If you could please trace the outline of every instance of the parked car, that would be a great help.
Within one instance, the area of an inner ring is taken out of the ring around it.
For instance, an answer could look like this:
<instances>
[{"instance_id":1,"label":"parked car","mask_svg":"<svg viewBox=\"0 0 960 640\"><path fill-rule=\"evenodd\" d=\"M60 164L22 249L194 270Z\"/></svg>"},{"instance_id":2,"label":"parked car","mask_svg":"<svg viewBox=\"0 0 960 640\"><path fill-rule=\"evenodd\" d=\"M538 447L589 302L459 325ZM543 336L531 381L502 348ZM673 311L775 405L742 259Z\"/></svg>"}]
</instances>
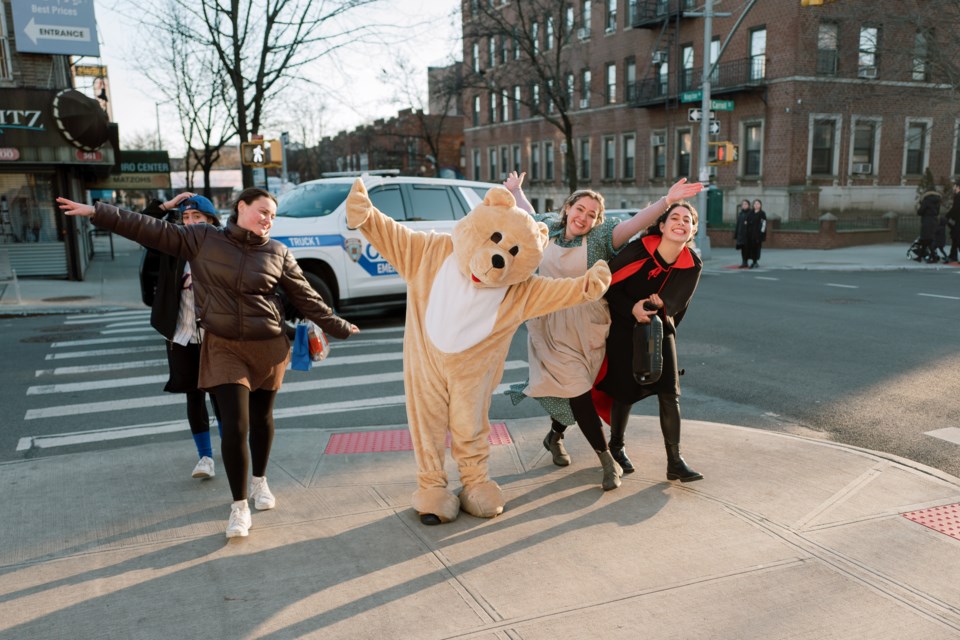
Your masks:
<instances>
[{"instance_id":1,"label":"parked car","mask_svg":"<svg viewBox=\"0 0 960 640\"><path fill-rule=\"evenodd\" d=\"M406 286L390 264L370 245L358 230L347 229L345 200L357 176L316 179L299 185L280 197L271 236L289 247L311 285L329 304L340 312L360 307L402 305L405 301ZM363 175L363 180L374 206L394 219L416 230L449 233L456 222L475 207L494 184L451 179Z\"/></svg>"}]
</instances>

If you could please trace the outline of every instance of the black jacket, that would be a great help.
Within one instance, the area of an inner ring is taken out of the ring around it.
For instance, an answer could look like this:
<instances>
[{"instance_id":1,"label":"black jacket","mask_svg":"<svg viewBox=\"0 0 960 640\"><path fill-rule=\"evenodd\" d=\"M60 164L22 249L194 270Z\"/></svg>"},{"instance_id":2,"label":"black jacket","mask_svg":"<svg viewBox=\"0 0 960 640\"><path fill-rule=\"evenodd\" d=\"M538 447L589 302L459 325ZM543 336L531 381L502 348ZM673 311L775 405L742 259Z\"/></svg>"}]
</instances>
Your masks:
<instances>
[{"instance_id":1,"label":"black jacket","mask_svg":"<svg viewBox=\"0 0 960 640\"><path fill-rule=\"evenodd\" d=\"M734 232L734 237L737 247L750 246L755 246L761 244L766 238L766 215L763 210L756 212L752 208L747 211L742 209L738 210L736 225Z\"/></svg>"}]
</instances>

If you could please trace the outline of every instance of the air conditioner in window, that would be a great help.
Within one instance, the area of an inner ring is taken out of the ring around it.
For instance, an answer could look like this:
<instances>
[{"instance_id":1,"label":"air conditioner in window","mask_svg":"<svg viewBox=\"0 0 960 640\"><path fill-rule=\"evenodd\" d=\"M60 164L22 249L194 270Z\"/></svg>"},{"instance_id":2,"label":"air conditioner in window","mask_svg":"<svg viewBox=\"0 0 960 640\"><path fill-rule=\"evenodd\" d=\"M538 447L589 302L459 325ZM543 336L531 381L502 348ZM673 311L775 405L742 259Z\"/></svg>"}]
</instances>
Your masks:
<instances>
[{"instance_id":1,"label":"air conditioner in window","mask_svg":"<svg viewBox=\"0 0 960 640\"><path fill-rule=\"evenodd\" d=\"M666 144L666 138L665 134L654 134L652 137L652 146L662 146Z\"/></svg>"},{"instance_id":2,"label":"air conditioner in window","mask_svg":"<svg viewBox=\"0 0 960 640\"><path fill-rule=\"evenodd\" d=\"M584 109L589 107L589 98L581 98L579 104L581 109Z\"/></svg>"},{"instance_id":3,"label":"air conditioner in window","mask_svg":"<svg viewBox=\"0 0 960 640\"><path fill-rule=\"evenodd\" d=\"M860 67L858 73L858 77L868 79L875 79L877 76L877 67Z\"/></svg>"},{"instance_id":4,"label":"air conditioner in window","mask_svg":"<svg viewBox=\"0 0 960 640\"><path fill-rule=\"evenodd\" d=\"M667 62L667 52L662 50L655 50L652 55L652 60L653 64L661 64Z\"/></svg>"},{"instance_id":5,"label":"air conditioner in window","mask_svg":"<svg viewBox=\"0 0 960 640\"><path fill-rule=\"evenodd\" d=\"M582 27L577 29L577 36L579 40L585 40L589 38L589 29Z\"/></svg>"},{"instance_id":6,"label":"air conditioner in window","mask_svg":"<svg viewBox=\"0 0 960 640\"><path fill-rule=\"evenodd\" d=\"M871 163L853 163L852 168L852 173L857 174L872 174L872 167Z\"/></svg>"}]
</instances>

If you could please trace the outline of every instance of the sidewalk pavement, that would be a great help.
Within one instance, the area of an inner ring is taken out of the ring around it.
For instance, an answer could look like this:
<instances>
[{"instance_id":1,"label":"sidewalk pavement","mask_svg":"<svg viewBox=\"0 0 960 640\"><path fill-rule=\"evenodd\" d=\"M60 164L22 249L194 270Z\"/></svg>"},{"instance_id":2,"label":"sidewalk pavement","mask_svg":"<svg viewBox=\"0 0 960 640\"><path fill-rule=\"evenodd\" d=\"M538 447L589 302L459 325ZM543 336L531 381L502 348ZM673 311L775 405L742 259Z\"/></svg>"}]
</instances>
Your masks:
<instances>
[{"instance_id":1,"label":"sidewalk pavement","mask_svg":"<svg viewBox=\"0 0 960 640\"><path fill-rule=\"evenodd\" d=\"M0 486L5 487L6 509L0 528L0 640L27 638L228 638L419 639L694 638L725 639L946 639L960 636L960 479L903 458L809 438L710 422L684 421L684 456L706 479L686 484L665 480L665 457L656 417L633 416L628 431L628 449L638 469L614 491L602 492L597 458L576 432L565 440L575 462L568 468L555 468L541 443L547 419L510 420L491 450L491 475L501 483L508 501L504 514L488 521L465 515L447 525L425 528L408 505L416 481L413 453L374 447L354 453L338 453L337 440L382 429L339 428L335 416L308 416L279 423L268 474L278 508L254 514L249 538L225 540L230 495L218 454L215 479L190 479L195 453L189 437L108 450L25 458L0 464ZM96 263L97 285L67 282L45 290L26 280L23 288L34 309L83 289L87 306L138 306L135 254ZM816 267L817 263L875 259L874 268L937 268L904 260L905 244L836 252L763 251L763 269ZM734 250L714 250L708 265L740 264ZM388 441L390 433L367 433L371 441ZM125 288L134 295L122 302L115 297ZM452 484L457 485L457 471L448 460Z\"/></svg>"}]
</instances>

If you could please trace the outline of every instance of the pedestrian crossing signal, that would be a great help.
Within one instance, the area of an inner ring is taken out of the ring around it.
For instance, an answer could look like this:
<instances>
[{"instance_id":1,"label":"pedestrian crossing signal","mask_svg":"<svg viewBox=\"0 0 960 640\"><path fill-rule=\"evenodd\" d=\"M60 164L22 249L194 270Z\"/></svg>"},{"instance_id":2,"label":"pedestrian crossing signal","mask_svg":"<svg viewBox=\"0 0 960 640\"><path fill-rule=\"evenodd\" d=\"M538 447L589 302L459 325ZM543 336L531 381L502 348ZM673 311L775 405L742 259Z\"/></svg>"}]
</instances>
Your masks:
<instances>
[{"instance_id":1,"label":"pedestrian crossing signal","mask_svg":"<svg viewBox=\"0 0 960 640\"><path fill-rule=\"evenodd\" d=\"M243 164L256 167L271 168L282 168L282 146L280 140L263 140L258 142L246 142L241 144L241 156Z\"/></svg>"},{"instance_id":2,"label":"pedestrian crossing signal","mask_svg":"<svg viewBox=\"0 0 960 640\"><path fill-rule=\"evenodd\" d=\"M708 166L713 166L730 164L738 161L738 146L727 140L722 142L709 142Z\"/></svg>"}]
</instances>

